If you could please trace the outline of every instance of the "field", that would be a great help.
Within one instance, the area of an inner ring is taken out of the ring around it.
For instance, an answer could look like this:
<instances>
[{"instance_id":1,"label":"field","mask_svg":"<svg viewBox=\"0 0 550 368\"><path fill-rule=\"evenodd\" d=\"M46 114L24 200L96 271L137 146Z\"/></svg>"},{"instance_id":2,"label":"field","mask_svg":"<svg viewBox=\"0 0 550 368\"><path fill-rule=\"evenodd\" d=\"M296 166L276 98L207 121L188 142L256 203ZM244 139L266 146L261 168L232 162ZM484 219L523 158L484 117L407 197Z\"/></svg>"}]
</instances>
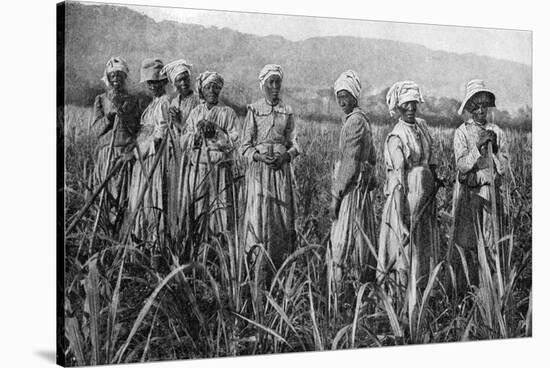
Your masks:
<instances>
[{"instance_id":1,"label":"field","mask_svg":"<svg viewBox=\"0 0 550 368\"><path fill-rule=\"evenodd\" d=\"M87 365L274 353L519 337L531 337L531 132L508 130L511 174L507 176L504 198L509 225L497 247L501 268L487 261L485 249L479 253L480 268L467 271L480 273L480 285L463 293L456 286L456 269L444 257L434 269L422 289L397 284L389 278L380 283L361 283L349 281L341 293L336 292L329 281L325 259L326 237L331 226L328 213L331 171L337 145L340 126L336 124L297 120L297 132L303 153L294 163L298 210L297 228L299 235L297 250L277 272L270 286L261 287L240 250L238 237L222 233L205 244L195 244L191 235L185 237L182 243L201 250L201 255L182 262L179 241L167 245L161 251L161 264L154 266L147 250L138 245L119 243L113 233L100 223L92 251L87 251L98 206L93 205L72 232L66 236L64 297L65 313L63 344L68 365ZM83 206L90 195L89 178L93 169L95 140L89 133L90 109L68 106L65 110L65 218L69 219ZM433 127L431 132L435 141L440 175L447 184L437 195L438 221L442 237L440 254L446 254L451 223L451 198L455 172L452 148L453 129ZM384 178L382 147L390 126L372 125L378 155L377 172L379 186L374 192L375 213L379 221L385 199L381 188Z\"/></svg>"}]
</instances>

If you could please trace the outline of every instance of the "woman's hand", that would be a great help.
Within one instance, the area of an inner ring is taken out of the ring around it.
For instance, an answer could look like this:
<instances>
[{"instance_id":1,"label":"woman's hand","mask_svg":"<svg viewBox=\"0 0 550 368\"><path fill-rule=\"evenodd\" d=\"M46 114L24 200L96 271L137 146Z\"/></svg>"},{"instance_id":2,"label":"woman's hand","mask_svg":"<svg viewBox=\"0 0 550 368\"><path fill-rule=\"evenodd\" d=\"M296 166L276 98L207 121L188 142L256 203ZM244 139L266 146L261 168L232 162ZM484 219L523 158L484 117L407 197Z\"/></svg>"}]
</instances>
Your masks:
<instances>
[{"instance_id":1,"label":"woman's hand","mask_svg":"<svg viewBox=\"0 0 550 368\"><path fill-rule=\"evenodd\" d=\"M479 135L478 140L476 144L478 149L482 155L485 155L487 150L488 142L492 143L493 150L493 154L498 152L497 137L496 133L494 131L490 130L482 130Z\"/></svg>"},{"instance_id":2,"label":"woman's hand","mask_svg":"<svg viewBox=\"0 0 550 368\"><path fill-rule=\"evenodd\" d=\"M193 139L193 147L196 148L200 147L202 144L202 135L201 131L199 131L195 133Z\"/></svg>"},{"instance_id":3,"label":"woman's hand","mask_svg":"<svg viewBox=\"0 0 550 368\"><path fill-rule=\"evenodd\" d=\"M114 123L116 115L117 115L116 112L108 112L106 118L107 116L107 120L108 120L110 125L112 126Z\"/></svg>"},{"instance_id":4,"label":"woman's hand","mask_svg":"<svg viewBox=\"0 0 550 368\"><path fill-rule=\"evenodd\" d=\"M277 155L272 160L271 164L268 164L270 168L275 169L273 170L278 170L286 163L290 162L290 154L287 153L289 152L284 152L283 154Z\"/></svg>"},{"instance_id":5,"label":"woman's hand","mask_svg":"<svg viewBox=\"0 0 550 368\"><path fill-rule=\"evenodd\" d=\"M482 148L490 139L489 134L487 130L481 130L478 136L478 139L476 145L478 149L481 153L482 150Z\"/></svg>"},{"instance_id":6,"label":"woman's hand","mask_svg":"<svg viewBox=\"0 0 550 368\"><path fill-rule=\"evenodd\" d=\"M177 107L173 106L172 105L169 109L169 115L171 122L175 123L179 123L180 119L180 111Z\"/></svg>"},{"instance_id":7,"label":"woman's hand","mask_svg":"<svg viewBox=\"0 0 550 368\"><path fill-rule=\"evenodd\" d=\"M258 162L262 162L268 165L271 165L274 160L274 158L266 154L262 154L258 152L255 152L253 156L254 161Z\"/></svg>"}]
</instances>

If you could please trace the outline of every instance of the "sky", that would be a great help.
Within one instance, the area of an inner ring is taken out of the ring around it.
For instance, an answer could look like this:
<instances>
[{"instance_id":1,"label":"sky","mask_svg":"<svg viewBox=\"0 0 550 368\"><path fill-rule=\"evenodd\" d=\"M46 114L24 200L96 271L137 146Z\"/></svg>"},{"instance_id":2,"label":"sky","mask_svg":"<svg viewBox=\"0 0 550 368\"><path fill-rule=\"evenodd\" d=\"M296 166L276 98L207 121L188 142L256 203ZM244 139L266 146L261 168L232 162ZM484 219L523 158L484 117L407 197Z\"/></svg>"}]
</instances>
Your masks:
<instances>
[{"instance_id":1,"label":"sky","mask_svg":"<svg viewBox=\"0 0 550 368\"><path fill-rule=\"evenodd\" d=\"M433 25L406 23L297 16L205 10L141 6L126 6L131 9L147 15L157 21L170 20L207 26L226 27L242 32L263 36L270 35L278 35L295 42L313 37L342 35L416 43L432 49L458 53L472 53L532 65L532 33L528 31Z\"/></svg>"}]
</instances>

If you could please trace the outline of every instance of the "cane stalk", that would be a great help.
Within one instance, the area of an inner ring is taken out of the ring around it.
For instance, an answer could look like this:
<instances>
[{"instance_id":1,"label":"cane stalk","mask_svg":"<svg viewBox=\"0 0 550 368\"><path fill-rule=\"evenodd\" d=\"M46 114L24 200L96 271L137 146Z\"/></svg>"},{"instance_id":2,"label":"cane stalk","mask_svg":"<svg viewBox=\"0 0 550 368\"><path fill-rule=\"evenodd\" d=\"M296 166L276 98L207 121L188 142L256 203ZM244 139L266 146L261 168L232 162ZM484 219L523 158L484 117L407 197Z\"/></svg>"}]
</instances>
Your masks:
<instances>
[{"instance_id":1,"label":"cane stalk","mask_svg":"<svg viewBox=\"0 0 550 368\"><path fill-rule=\"evenodd\" d=\"M499 236L499 223L497 211L495 180L495 170L494 163L492 158L493 146L491 141L489 141L487 150L489 155L491 155L491 162L489 167L490 171L489 181L490 179L489 188L490 192L491 212L492 227L493 239L493 245L495 253L496 261L497 278L497 282L499 293L499 297L502 297L504 288L503 285L501 270L499 250L498 242L500 237Z\"/></svg>"},{"instance_id":2,"label":"cane stalk","mask_svg":"<svg viewBox=\"0 0 550 368\"><path fill-rule=\"evenodd\" d=\"M116 113L114 122L112 130L112 135L109 147L108 155L107 160L107 166L105 167L104 176L107 176L111 163L117 129L120 122L118 112ZM96 232L99 221L104 200L105 200L105 190L102 190L98 206L98 209L94 223L94 225L90 237L88 249L88 253L90 254L92 250Z\"/></svg>"}]
</instances>

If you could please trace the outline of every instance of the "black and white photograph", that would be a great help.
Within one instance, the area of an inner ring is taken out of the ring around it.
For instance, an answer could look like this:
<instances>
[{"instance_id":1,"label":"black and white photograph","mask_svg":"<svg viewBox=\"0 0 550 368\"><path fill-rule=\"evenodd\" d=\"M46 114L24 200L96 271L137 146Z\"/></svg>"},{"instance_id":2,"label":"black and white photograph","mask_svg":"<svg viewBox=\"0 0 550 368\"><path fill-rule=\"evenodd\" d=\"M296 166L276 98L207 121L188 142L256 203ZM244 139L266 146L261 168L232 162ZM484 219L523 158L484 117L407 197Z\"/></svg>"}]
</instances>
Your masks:
<instances>
[{"instance_id":1,"label":"black and white photograph","mask_svg":"<svg viewBox=\"0 0 550 368\"><path fill-rule=\"evenodd\" d=\"M67 1L57 4L57 159L57 282L56 363L63 366L110 365L335 350L526 338L533 337L532 247L533 225L533 72L533 31L477 27L213 10L179 7Z\"/></svg>"}]
</instances>

